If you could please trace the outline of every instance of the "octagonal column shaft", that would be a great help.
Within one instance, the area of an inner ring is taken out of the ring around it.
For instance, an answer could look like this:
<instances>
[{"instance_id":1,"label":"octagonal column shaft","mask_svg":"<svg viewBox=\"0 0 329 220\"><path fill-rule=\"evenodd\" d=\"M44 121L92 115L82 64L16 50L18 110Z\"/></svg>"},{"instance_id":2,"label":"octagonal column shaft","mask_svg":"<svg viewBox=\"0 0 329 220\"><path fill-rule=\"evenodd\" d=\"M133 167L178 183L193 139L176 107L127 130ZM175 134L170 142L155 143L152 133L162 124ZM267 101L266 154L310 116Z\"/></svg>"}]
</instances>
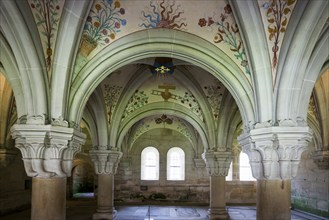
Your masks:
<instances>
[{"instance_id":1,"label":"octagonal column shaft","mask_svg":"<svg viewBox=\"0 0 329 220\"><path fill-rule=\"evenodd\" d=\"M300 161L301 155L307 148L308 143L311 138L311 130L307 127L297 127L293 126L289 127L279 126L273 126L271 127L259 127L252 130L248 133L243 134L238 138L244 152L248 154L253 175L257 180L257 220L266 220L270 219L277 220L291 220L291 179L295 177L297 173L297 169Z\"/></svg>"},{"instance_id":2,"label":"octagonal column shaft","mask_svg":"<svg viewBox=\"0 0 329 220\"><path fill-rule=\"evenodd\" d=\"M291 180L257 180L257 220L268 220L269 218L275 220L291 220Z\"/></svg>"},{"instance_id":3,"label":"octagonal column shaft","mask_svg":"<svg viewBox=\"0 0 329 220\"><path fill-rule=\"evenodd\" d=\"M71 175L72 163L75 154L80 151L81 145L84 143L85 135L75 129L61 126L34 124L16 124L11 129L12 136L15 140L15 147L21 151L27 176L32 177L31 220L65 220L66 216L66 183L67 177Z\"/></svg>"},{"instance_id":4,"label":"octagonal column shaft","mask_svg":"<svg viewBox=\"0 0 329 220\"><path fill-rule=\"evenodd\" d=\"M32 181L31 216L31 220L64 220L66 217L66 178L43 178L33 177Z\"/></svg>"},{"instance_id":5,"label":"octagonal column shaft","mask_svg":"<svg viewBox=\"0 0 329 220\"><path fill-rule=\"evenodd\" d=\"M231 152L205 152L203 155L203 159L205 160L208 173L210 176L210 206L208 211L209 215L209 219L213 220L217 219L221 219L226 220L230 218L226 209L226 200L225 193L226 195L225 184L226 182L225 177L227 176L229 168L232 158Z\"/></svg>"},{"instance_id":6,"label":"octagonal column shaft","mask_svg":"<svg viewBox=\"0 0 329 220\"><path fill-rule=\"evenodd\" d=\"M114 176L117 171L118 164L122 155L122 153L113 148L110 150L105 146L94 147L94 150L90 151L90 155L95 167L95 171L98 177L98 183L97 204L97 208L96 213L93 214L93 220L103 219L110 220L114 219L116 214L114 207Z\"/></svg>"}]
</instances>

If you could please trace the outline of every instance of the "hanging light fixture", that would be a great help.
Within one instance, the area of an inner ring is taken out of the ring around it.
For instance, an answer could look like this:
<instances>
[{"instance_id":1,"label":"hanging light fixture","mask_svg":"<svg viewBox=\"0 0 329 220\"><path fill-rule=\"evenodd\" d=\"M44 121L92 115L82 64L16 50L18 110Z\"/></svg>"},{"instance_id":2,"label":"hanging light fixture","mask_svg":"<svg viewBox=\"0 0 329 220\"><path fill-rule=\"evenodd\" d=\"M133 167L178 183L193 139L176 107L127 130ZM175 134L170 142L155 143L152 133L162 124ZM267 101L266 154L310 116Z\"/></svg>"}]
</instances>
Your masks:
<instances>
[{"instance_id":1,"label":"hanging light fixture","mask_svg":"<svg viewBox=\"0 0 329 220\"><path fill-rule=\"evenodd\" d=\"M168 75L172 75L174 71L175 67L173 64L172 58L162 57L156 57L153 65L151 68L151 73L154 75L160 76L164 77Z\"/></svg>"}]
</instances>

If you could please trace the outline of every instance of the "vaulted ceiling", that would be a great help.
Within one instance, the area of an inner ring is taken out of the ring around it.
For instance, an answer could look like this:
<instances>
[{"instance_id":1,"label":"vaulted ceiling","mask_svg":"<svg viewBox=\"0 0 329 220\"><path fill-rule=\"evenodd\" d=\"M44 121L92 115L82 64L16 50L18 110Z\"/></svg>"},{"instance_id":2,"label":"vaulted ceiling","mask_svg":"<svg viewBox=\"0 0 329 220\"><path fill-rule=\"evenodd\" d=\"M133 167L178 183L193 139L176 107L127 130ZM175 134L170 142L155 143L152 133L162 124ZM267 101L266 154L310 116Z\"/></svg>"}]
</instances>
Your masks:
<instances>
[{"instance_id":1,"label":"vaulted ceiling","mask_svg":"<svg viewBox=\"0 0 329 220\"><path fill-rule=\"evenodd\" d=\"M327 132L328 92L327 76L328 62L328 1L274 0L243 1L209 0L198 1L180 0L173 1L155 0L97 0L93 1L71 0L2 0L1 5L0 34L1 129L0 144L5 145L13 120L6 120L13 114L19 118L19 123L51 123L64 126L79 127L81 121L90 136L92 145L120 147L124 139L128 149L144 132L161 127L174 130L186 137L193 147L200 144L206 149L230 147L236 129L251 129L257 125L273 125L279 121L305 119L310 109L315 119L312 125L320 136ZM307 108L314 84L318 77L320 82L311 99L312 108Z\"/></svg>"}]
</instances>

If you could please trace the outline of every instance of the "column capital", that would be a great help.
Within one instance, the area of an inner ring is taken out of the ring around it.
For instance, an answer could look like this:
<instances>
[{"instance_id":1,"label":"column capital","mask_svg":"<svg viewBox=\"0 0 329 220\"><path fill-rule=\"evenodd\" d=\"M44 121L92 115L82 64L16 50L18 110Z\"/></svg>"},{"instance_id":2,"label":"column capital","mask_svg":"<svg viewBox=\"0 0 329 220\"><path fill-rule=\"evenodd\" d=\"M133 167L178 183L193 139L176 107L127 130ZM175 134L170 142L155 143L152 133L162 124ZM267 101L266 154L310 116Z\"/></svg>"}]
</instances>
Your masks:
<instances>
[{"instance_id":1,"label":"column capital","mask_svg":"<svg viewBox=\"0 0 329 220\"><path fill-rule=\"evenodd\" d=\"M206 168L209 175L212 176L227 176L232 158L232 154L231 152L223 151L224 152L216 151L207 151L202 154L202 158L203 158L206 164Z\"/></svg>"},{"instance_id":2,"label":"column capital","mask_svg":"<svg viewBox=\"0 0 329 220\"><path fill-rule=\"evenodd\" d=\"M16 124L12 126L11 131L12 136L15 140L15 147L21 151L27 175L31 177L67 177L71 175L73 157L81 150L81 146L85 141L85 135L79 131L71 128L49 125L25 124Z\"/></svg>"},{"instance_id":3,"label":"column capital","mask_svg":"<svg viewBox=\"0 0 329 220\"><path fill-rule=\"evenodd\" d=\"M328 170L329 168L329 151L317 151L312 154L313 161L317 164L317 165L319 169L324 170Z\"/></svg>"},{"instance_id":4,"label":"column capital","mask_svg":"<svg viewBox=\"0 0 329 220\"><path fill-rule=\"evenodd\" d=\"M122 152L119 151L115 148L111 148L111 150L108 150L108 147L104 147L104 146L101 147L97 146L99 147L94 147L94 150L91 150L90 153L91 159L94 163L95 169L96 174L106 174L115 175L117 171L118 165L122 156Z\"/></svg>"},{"instance_id":5,"label":"column capital","mask_svg":"<svg viewBox=\"0 0 329 220\"><path fill-rule=\"evenodd\" d=\"M312 137L312 130L308 127L286 127L274 126L272 127L265 127L253 129L249 133L245 133L239 136L238 139L244 152L248 154L253 175L257 179L290 179L296 176L298 167L302 153L307 149L308 144Z\"/></svg>"}]
</instances>

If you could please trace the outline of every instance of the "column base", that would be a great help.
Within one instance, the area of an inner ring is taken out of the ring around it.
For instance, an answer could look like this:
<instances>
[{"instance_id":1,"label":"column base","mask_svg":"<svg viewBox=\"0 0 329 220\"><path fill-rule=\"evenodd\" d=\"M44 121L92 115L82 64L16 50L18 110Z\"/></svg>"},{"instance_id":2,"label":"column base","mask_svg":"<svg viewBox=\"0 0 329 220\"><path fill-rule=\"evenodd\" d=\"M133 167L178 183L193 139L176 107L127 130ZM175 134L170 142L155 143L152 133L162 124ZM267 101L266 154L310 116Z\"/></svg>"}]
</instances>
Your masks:
<instances>
[{"instance_id":1,"label":"column base","mask_svg":"<svg viewBox=\"0 0 329 220\"><path fill-rule=\"evenodd\" d=\"M208 211L208 216L210 220L230 220L230 217L225 207L223 208L210 208Z\"/></svg>"},{"instance_id":2,"label":"column base","mask_svg":"<svg viewBox=\"0 0 329 220\"><path fill-rule=\"evenodd\" d=\"M97 209L97 212L93 214L93 215L92 219L95 220L113 220L116 216L117 212L116 210L110 211L98 211Z\"/></svg>"}]
</instances>

